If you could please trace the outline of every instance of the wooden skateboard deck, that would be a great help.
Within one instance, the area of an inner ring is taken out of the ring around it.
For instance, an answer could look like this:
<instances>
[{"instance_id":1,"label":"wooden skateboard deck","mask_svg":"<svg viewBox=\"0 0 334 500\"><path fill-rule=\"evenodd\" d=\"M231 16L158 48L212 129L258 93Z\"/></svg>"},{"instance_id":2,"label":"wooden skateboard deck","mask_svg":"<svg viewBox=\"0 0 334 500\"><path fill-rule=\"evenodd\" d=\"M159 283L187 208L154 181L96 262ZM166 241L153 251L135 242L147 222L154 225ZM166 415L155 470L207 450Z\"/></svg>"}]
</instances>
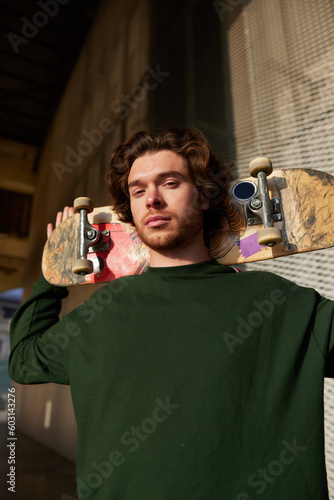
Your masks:
<instances>
[{"instance_id":1,"label":"wooden skateboard deck","mask_svg":"<svg viewBox=\"0 0 334 500\"><path fill-rule=\"evenodd\" d=\"M270 199L275 201L272 209L278 213L274 216L274 226L282 231L283 241L271 247L258 244L257 232L263 227L262 223L253 225L257 218L247 208L250 200L243 193L241 201L238 189L256 189L258 180L250 177L232 183L220 229L211 237L208 246L209 255L225 266L270 259L283 256L326 248L334 246L334 177L326 173L308 169L287 169L274 171L267 179ZM102 231L109 231L109 249L89 253L86 258L93 261L95 269L93 273L82 276L72 273L72 263L77 257L79 220L80 216L76 214L63 222L55 229L45 246L42 263L42 270L45 277L50 283L60 286L109 282L121 276L139 274L145 271L149 265L149 250L140 240L134 228L128 224L121 223L110 207L95 208L87 217L92 226Z\"/></svg>"}]
</instances>

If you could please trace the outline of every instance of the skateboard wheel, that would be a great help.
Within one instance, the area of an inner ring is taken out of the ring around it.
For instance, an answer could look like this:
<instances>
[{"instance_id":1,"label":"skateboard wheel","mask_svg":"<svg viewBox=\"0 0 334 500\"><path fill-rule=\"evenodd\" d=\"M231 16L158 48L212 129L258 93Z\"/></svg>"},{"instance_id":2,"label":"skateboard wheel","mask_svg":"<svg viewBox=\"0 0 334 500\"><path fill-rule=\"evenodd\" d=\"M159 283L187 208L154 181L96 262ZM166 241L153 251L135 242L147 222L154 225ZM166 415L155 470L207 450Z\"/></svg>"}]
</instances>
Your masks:
<instances>
[{"instance_id":1,"label":"skateboard wheel","mask_svg":"<svg viewBox=\"0 0 334 500\"><path fill-rule=\"evenodd\" d=\"M271 247L277 244L282 242L283 238L281 229L272 227L268 227L270 228L265 228L257 232L258 242L261 245L267 246Z\"/></svg>"},{"instance_id":2,"label":"skateboard wheel","mask_svg":"<svg viewBox=\"0 0 334 500\"><path fill-rule=\"evenodd\" d=\"M249 168L251 176L256 177L259 172L265 172L267 176L271 174L273 170L272 163L270 159L265 157L260 157L251 161L249 165Z\"/></svg>"},{"instance_id":3,"label":"skateboard wheel","mask_svg":"<svg viewBox=\"0 0 334 500\"><path fill-rule=\"evenodd\" d=\"M93 211L94 206L93 202L90 198L86 197L79 197L75 199L73 205L75 214L76 213L78 213L81 209L85 209L89 213Z\"/></svg>"},{"instance_id":4,"label":"skateboard wheel","mask_svg":"<svg viewBox=\"0 0 334 500\"><path fill-rule=\"evenodd\" d=\"M78 259L73 262L72 267L72 271L74 274L81 275L91 274L93 272L94 268L93 262L87 259Z\"/></svg>"}]
</instances>

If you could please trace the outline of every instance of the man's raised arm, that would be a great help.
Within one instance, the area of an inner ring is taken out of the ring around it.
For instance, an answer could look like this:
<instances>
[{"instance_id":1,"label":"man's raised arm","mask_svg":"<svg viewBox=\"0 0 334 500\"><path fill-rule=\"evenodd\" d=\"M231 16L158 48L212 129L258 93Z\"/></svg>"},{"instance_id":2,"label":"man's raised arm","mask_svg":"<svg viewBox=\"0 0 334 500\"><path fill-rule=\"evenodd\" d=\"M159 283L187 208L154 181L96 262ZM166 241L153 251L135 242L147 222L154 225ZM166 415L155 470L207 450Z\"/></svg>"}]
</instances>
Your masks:
<instances>
[{"instance_id":1,"label":"man's raised arm","mask_svg":"<svg viewBox=\"0 0 334 500\"><path fill-rule=\"evenodd\" d=\"M10 337L11 351L8 371L11 379L19 383L26 384L49 382L68 383L68 378L65 359L66 355L65 350L59 348L59 336L62 330L70 327L66 324L59 323L59 314L61 310L62 300L68 296L67 288L62 288L51 285L46 281L42 274L39 281L34 284L31 295L16 312L11 322L10 331ZM57 226L64 220L73 214L73 208L65 207L63 212L58 212L55 225ZM47 234L49 238L53 230L53 224L47 224Z\"/></svg>"}]
</instances>

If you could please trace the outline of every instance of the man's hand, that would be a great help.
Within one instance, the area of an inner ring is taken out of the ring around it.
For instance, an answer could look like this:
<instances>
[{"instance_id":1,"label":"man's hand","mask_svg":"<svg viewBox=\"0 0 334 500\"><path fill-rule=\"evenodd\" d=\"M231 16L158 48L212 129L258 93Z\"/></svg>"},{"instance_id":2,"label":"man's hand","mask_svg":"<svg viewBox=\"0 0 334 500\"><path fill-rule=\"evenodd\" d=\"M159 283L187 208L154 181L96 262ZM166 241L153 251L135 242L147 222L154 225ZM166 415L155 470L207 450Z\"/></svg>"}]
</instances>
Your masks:
<instances>
[{"instance_id":1,"label":"man's hand","mask_svg":"<svg viewBox=\"0 0 334 500\"><path fill-rule=\"evenodd\" d=\"M55 227L56 227L62 222L73 215L74 213L74 209L75 208L66 206L67 207L64 207L63 211L58 212L56 218ZM54 224L50 223L47 226L47 237L49 238L53 231L53 225Z\"/></svg>"}]
</instances>

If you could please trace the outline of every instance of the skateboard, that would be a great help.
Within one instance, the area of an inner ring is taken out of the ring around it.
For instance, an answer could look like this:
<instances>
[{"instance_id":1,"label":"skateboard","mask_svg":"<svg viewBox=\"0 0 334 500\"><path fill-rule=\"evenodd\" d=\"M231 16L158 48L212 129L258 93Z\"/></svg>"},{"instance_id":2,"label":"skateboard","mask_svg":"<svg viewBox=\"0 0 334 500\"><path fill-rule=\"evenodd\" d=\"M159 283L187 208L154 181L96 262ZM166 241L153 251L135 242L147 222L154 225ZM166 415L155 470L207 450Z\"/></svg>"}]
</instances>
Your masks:
<instances>
[{"instance_id":1,"label":"skateboard","mask_svg":"<svg viewBox=\"0 0 334 500\"><path fill-rule=\"evenodd\" d=\"M269 158L257 158L250 163L250 178L233 181L230 187L219 229L208 238L207 246L210 257L225 265L233 265L275 258L293 254L328 248L334 245L334 177L324 172L310 169L295 169L273 170ZM49 283L60 286L70 286L82 284L105 283L123 276L143 273L149 267L149 250L141 241L132 225L120 222L117 216L109 206L93 209L91 200L87 198L79 198L74 201L75 214L63 222L55 229L45 245L42 261L42 272Z\"/></svg>"}]
</instances>

